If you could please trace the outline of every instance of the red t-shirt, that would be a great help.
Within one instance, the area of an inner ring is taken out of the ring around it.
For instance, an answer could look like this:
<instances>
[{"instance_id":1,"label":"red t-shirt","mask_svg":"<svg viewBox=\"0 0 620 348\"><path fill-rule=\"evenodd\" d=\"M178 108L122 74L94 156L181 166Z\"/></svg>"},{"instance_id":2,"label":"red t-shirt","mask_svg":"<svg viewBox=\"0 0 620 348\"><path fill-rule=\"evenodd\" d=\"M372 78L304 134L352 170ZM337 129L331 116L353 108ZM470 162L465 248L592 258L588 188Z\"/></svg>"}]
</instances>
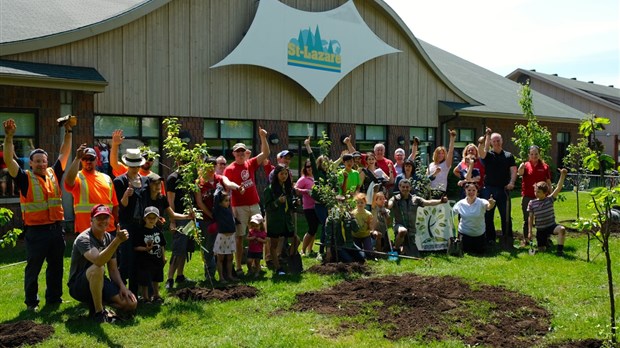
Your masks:
<instances>
[{"instance_id":1,"label":"red t-shirt","mask_svg":"<svg viewBox=\"0 0 620 348\"><path fill-rule=\"evenodd\" d=\"M262 252L263 250L263 243L260 242L255 240L251 240L248 244L248 251L251 252ZM262 231L258 229L250 229L249 232L248 236L253 237L261 238L262 239L266 239L267 235L266 231Z\"/></svg>"},{"instance_id":2,"label":"red t-shirt","mask_svg":"<svg viewBox=\"0 0 620 348\"><path fill-rule=\"evenodd\" d=\"M551 179L550 172L548 165L540 161L535 165L533 166L530 161L525 162L525 166L522 178L522 196L533 198L536 198L534 188L534 184L541 181L546 181Z\"/></svg>"},{"instance_id":3,"label":"red t-shirt","mask_svg":"<svg viewBox=\"0 0 620 348\"><path fill-rule=\"evenodd\" d=\"M247 206L257 204L259 203L259 197L255 182L255 172L258 168L259 164L256 157L253 157L242 164L238 164L235 162L231 163L224 171L224 175L231 181L244 187L245 191L242 195L239 191L232 191L231 204L233 207L240 206Z\"/></svg>"},{"instance_id":4,"label":"red t-shirt","mask_svg":"<svg viewBox=\"0 0 620 348\"><path fill-rule=\"evenodd\" d=\"M217 187L217 184L224 185L223 183L222 176L218 175L219 174L214 174L213 181L209 182L210 181L201 181L199 185L200 190L201 194L202 200L205 205L210 212L213 213L214 199L214 194ZM208 216L204 216L205 219L208 219Z\"/></svg>"},{"instance_id":5,"label":"red t-shirt","mask_svg":"<svg viewBox=\"0 0 620 348\"><path fill-rule=\"evenodd\" d=\"M478 169L480 174L480 180L476 183L480 190L483 186L484 188L485 167L479 157L474 163L474 168ZM459 164L459 170L462 174L466 172L468 168L468 164L464 163L466 162L461 161Z\"/></svg>"}]
</instances>

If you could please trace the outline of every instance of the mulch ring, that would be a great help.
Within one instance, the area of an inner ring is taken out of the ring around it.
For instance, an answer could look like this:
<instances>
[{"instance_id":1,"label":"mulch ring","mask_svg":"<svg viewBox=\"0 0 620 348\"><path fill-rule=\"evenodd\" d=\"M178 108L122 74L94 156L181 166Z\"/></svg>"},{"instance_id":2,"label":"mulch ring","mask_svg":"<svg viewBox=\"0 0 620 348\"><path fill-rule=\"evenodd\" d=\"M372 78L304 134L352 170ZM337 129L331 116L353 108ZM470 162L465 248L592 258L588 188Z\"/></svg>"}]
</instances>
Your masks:
<instances>
[{"instance_id":1,"label":"mulch ring","mask_svg":"<svg viewBox=\"0 0 620 348\"><path fill-rule=\"evenodd\" d=\"M173 294L184 301L192 300L201 301L207 301L214 300L225 301L256 297L258 293L258 289L247 285L233 285L235 286L221 287L217 287L213 289L200 287L186 288L180 289Z\"/></svg>"},{"instance_id":2,"label":"mulch ring","mask_svg":"<svg viewBox=\"0 0 620 348\"><path fill-rule=\"evenodd\" d=\"M296 303L291 307L295 311L314 311L321 314L336 315L343 318L342 329L360 330L372 323L376 323L385 330L385 338L392 340L397 340L405 337L427 342L457 339L469 345L480 345L498 347L530 347L538 343L548 331L550 326L550 314L530 297L499 287L476 284L472 286L457 277L432 277L408 274L401 276L389 276L377 278L367 278L343 282L331 288L321 291L298 294Z\"/></svg>"},{"instance_id":3,"label":"mulch ring","mask_svg":"<svg viewBox=\"0 0 620 348\"><path fill-rule=\"evenodd\" d=\"M371 271L369 267L365 264L353 263L327 263L325 264L318 264L308 268L306 272L314 273L321 275L329 275L340 274L349 275L353 274L370 275Z\"/></svg>"},{"instance_id":4,"label":"mulch ring","mask_svg":"<svg viewBox=\"0 0 620 348\"><path fill-rule=\"evenodd\" d=\"M45 324L38 324L30 320L22 320L10 323L0 324L0 347L16 347L28 345L33 345L41 342L49 338L55 331L51 325Z\"/></svg>"}]
</instances>

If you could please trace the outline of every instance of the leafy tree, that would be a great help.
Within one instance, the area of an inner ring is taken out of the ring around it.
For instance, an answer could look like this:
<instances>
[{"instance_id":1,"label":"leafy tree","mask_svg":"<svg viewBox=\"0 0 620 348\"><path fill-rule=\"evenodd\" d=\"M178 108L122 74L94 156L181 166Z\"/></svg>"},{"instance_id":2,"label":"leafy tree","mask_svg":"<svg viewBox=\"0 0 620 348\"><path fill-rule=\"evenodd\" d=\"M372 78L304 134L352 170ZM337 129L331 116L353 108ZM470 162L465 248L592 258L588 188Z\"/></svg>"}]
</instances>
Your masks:
<instances>
[{"instance_id":1,"label":"leafy tree","mask_svg":"<svg viewBox=\"0 0 620 348\"><path fill-rule=\"evenodd\" d=\"M519 150L517 157L518 162L524 162L528 160L529 148L533 145L539 146L540 158L549 164L551 159L549 155L551 148L551 133L546 127L539 124L533 110L533 101L531 89L528 81L520 90L521 99L519 101L520 106L527 121L527 124L515 124L514 132L515 136L512 140Z\"/></svg>"},{"instance_id":2,"label":"leafy tree","mask_svg":"<svg viewBox=\"0 0 620 348\"><path fill-rule=\"evenodd\" d=\"M609 240L611 233L611 225L618 222L612 221L612 207L617 204L620 197L620 186L617 185L609 189L605 187L597 187L590 193L592 201L588 204L588 208L592 208L596 211L588 218L580 218L577 223L577 227L582 230L586 230L595 232L594 236L601 243L603 251L605 255L608 280L608 285L610 304L610 315L611 337L612 345L616 345L617 341L616 332L615 305L612 266L612 262L609 249ZM604 129L604 124L609 124L609 119L601 118L591 114L582 122L580 129L581 133L593 142L591 143L596 143L596 139L595 130ZM603 154L598 148L584 158L584 164L587 169L592 171L600 169L604 163L614 162L609 155Z\"/></svg>"},{"instance_id":3,"label":"leafy tree","mask_svg":"<svg viewBox=\"0 0 620 348\"><path fill-rule=\"evenodd\" d=\"M168 157L174 159L174 163L172 169L178 171L180 180L176 185L185 193L182 200L186 214L193 213L199 220L202 216L200 210L194 209L193 204L194 193L199 190L198 186L199 174L208 169L212 169L213 165L206 163L205 159L209 156L206 144L202 143L196 145L190 149L188 144L179 137L180 126L177 118L171 117L163 120L167 134L163 147ZM191 234L200 245L202 239L198 228L193 228Z\"/></svg>"},{"instance_id":4,"label":"leafy tree","mask_svg":"<svg viewBox=\"0 0 620 348\"><path fill-rule=\"evenodd\" d=\"M563 159L563 165L568 169L571 174L568 179L574 187L574 192L576 193L577 211L577 219L580 219L579 196L579 189L586 184L589 180L587 176L587 171L584 164L584 159L592 154L593 150L589 146L589 142L587 138L581 138L576 145L570 144L567 148L567 154Z\"/></svg>"}]
</instances>

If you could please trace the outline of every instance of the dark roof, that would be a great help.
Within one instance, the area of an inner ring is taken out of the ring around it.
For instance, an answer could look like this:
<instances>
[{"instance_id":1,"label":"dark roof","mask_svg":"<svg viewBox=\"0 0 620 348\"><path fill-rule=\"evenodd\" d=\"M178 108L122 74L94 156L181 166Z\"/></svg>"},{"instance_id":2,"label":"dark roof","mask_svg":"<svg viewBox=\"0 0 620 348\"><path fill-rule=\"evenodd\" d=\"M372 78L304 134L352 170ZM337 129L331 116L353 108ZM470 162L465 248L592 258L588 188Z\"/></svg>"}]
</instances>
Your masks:
<instances>
[{"instance_id":1,"label":"dark roof","mask_svg":"<svg viewBox=\"0 0 620 348\"><path fill-rule=\"evenodd\" d=\"M544 81L546 81L562 89L567 90L574 94L579 94L586 93L604 103L607 102L615 104L617 110L620 105L620 89L612 86L607 86L596 84L593 82L580 81L575 78L567 78L558 76L555 74L548 74L537 72L533 70L518 69L506 76L509 78L513 78L518 81L521 79L528 77L534 77Z\"/></svg>"},{"instance_id":2,"label":"dark roof","mask_svg":"<svg viewBox=\"0 0 620 348\"><path fill-rule=\"evenodd\" d=\"M0 75L5 76L15 76L41 78L59 79L80 81L99 82L103 84L108 84L105 79L96 69L88 67L80 67L39 63L35 63L20 61L4 60L0 59Z\"/></svg>"},{"instance_id":3,"label":"dark roof","mask_svg":"<svg viewBox=\"0 0 620 348\"><path fill-rule=\"evenodd\" d=\"M513 118L523 115L519 102L522 85L434 46L422 40L418 40L424 50L445 76L459 89L477 101L481 105L468 105L457 103L441 103L445 106L462 114L483 114L489 117L504 117ZM532 92L534 111L537 117L551 121L562 121L579 122L583 116L583 112L578 110L535 91Z\"/></svg>"}]
</instances>

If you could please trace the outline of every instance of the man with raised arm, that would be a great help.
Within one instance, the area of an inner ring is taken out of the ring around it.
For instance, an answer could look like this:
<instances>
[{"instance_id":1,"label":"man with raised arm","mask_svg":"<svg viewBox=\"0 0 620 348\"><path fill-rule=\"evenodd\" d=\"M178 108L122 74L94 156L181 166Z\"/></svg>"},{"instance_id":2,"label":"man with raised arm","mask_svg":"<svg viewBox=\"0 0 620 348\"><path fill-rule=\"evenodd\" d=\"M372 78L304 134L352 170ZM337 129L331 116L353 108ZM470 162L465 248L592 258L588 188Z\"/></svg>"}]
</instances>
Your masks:
<instances>
[{"instance_id":1,"label":"man with raised arm","mask_svg":"<svg viewBox=\"0 0 620 348\"><path fill-rule=\"evenodd\" d=\"M512 224L510 208L510 199L509 192L514 188L517 175L517 169L514 156L509 152L503 150L503 141L500 133L492 133L491 128L486 128L485 137L485 142L479 144L478 151L486 170L486 174L484 180L484 188L482 194L482 198L489 199L492 195L496 201L496 206L499 211L501 219L501 228L502 232L501 243L502 248L509 250L513 249L513 243ZM486 238L489 243L494 244L496 237L494 222L494 217L495 207L485 213Z\"/></svg>"},{"instance_id":2,"label":"man with raised arm","mask_svg":"<svg viewBox=\"0 0 620 348\"><path fill-rule=\"evenodd\" d=\"M4 145L4 155L9 175L15 180L15 184L20 193L20 204L25 233L26 261L24 285L25 295L25 303L30 311L37 311L39 302L38 291L38 277L44 262L47 261L46 281L47 287L45 296L47 305L56 305L62 303L62 297L63 259L65 244L63 225L64 215L61 198L62 194L60 183L70 154L72 143L72 128L73 122L66 122L63 141L60 147L60 154L52 167L48 167L48 153L42 149L34 149L29 156L31 170L23 170L15 160L13 138L17 128L14 119L7 119L3 124L5 134Z\"/></svg>"},{"instance_id":3,"label":"man with raised arm","mask_svg":"<svg viewBox=\"0 0 620 348\"><path fill-rule=\"evenodd\" d=\"M243 274L242 266L243 244L243 239L252 216L261 213L259 202L260 201L255 181L255 172L270 154L270 150L267 138L267 131L259 127L258 132L261 144L261 152L256 156L246 160L246 145L242 143L235 144L232 149L235 160L224 170L224 175L233 182L243 187L244 190L232 191L231 202L233 212L239 223L236 227L236 247L235 258L236 272L238 276Z\"/></svg>"}]
</instances>

